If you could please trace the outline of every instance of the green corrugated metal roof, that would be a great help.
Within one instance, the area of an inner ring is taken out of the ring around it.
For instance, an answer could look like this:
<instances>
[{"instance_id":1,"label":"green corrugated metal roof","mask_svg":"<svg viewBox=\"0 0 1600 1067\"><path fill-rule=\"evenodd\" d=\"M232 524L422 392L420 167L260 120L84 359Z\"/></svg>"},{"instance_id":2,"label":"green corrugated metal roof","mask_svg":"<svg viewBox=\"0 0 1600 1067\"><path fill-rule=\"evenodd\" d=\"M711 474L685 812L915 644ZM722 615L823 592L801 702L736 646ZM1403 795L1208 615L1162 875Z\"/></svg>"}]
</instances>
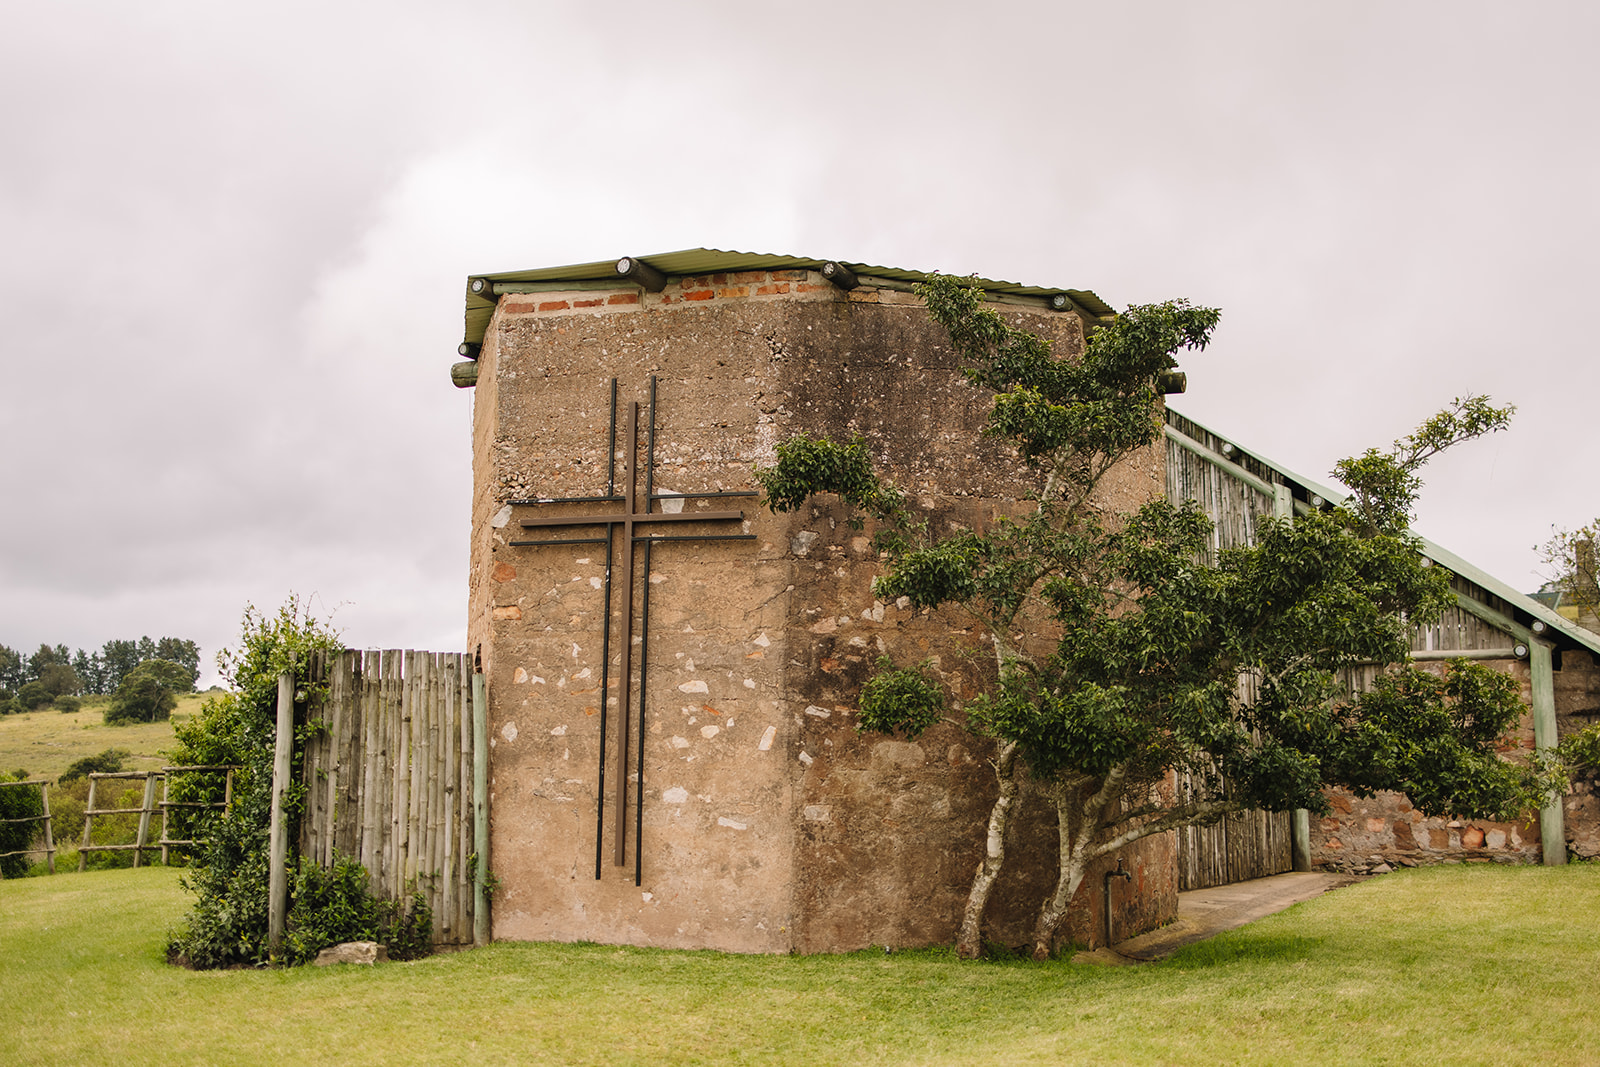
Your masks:
<instances>
[{"instance_id":1,"label":"green corrugated metal roof","mask_svg":"<svg viewBox=\"0 0 1600 1067\"><path fill-rule=\"evenodd\" d=\"M829 260L774 254L741 252L700 248L633 257L671 277L754 270L819 269ZM465 341L474 345L482 342L496 302L471 292L472 279L482 278L494 283L541 283L613 280L625 285L615 272L616 258L591 263L469 276L467 289ZM1095 317L1115 315L1117 311L1091 291L1033 286L981 278L976 281L990 293L1048 298L1062 292ZM904 282L924 281L932 273L835 259L858 275Z\"/></svg>"},{"instance_id":2,"label":"green corrugated metal roof","mask_svg":"<svg viewBox=\"0 0 1600 1067\"><path fill-rule=\"evenodd\" d=\"M1425 538L1419 538L1426 556L1449 571L1472 582L1510 605L1517 613L1542 621L1558 634L1600 655L1600 637L1559 614L1536 598L1516 590L1441 546ZM1253 450L1245 448L1229 437L1185 415L1185 419L1216 437L1231 443L1266 466L1275 470L1287 480L1336 505L1344 501L1347 495L1290 471L1282 465Z\"/></svg>"}]
</instances>

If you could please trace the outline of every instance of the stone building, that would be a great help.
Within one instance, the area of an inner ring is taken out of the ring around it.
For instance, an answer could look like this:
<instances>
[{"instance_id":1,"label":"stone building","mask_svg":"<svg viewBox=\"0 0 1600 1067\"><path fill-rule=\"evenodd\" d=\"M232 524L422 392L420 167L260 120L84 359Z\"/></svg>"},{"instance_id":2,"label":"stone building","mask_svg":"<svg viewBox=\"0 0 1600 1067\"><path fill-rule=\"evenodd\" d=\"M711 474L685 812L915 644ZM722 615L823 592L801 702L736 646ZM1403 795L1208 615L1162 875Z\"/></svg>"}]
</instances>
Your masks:
<instances>
[{"instance_id":1,"label":"stone building","mask_svg":"<svg viewBox=\"0 0 1600 1067\"><path fill-rule=\"evenodd\" d=\"M1487 662L1520 681L1528 711L1511 744L1522 751L1549 747L1600 717L1600 635L1578 626L1535 597L1522 594L1440 546L1424 540L1427 558L1452 572L1456 603L1437 624L1414 634L1412 657L1416 663L1440 665L1454 655ZM1600 803L1592 781L1580 780L1567 796L1556 800L1527 822L1511 823L1425 818L1400 794L1385 793L1366 799L1331 790L1332 815L1312 821L1299 812L1302 863L1333 869L1364 871L1382 864L1411 866L1443 862L1565 862L1568 854L1590 859L1600 853ZM1171 498L1200 500L1216 523L1215 547L1249 543L1261 516L1284 516L1338 502L1343 496L1304 477L1169 409L1167 416L1167 493ZM1370 680L1370 672L1351 681L1358 687Z\"/></svg>"},{"instance_id":2,"label":"stone building","mask_svg":"<svg viewBox=\"0 0 1600 1067\"><path fill-rule=\"evenodd\" d=\"M953 724L935 727L915 742L857 733L852 703L882 653L904 664L929 658L952 690L971 696L992 669L963 617L874 600L870 584L880 565L866 534L826 505L780 516L761 509L751 471L792 434L864 435L881 467L941 527L983 525L1019 506L1033 475L980 433L988 398L963 380L944 337L909 291L919 272L789 257L701 251L471 278L459 385L475 385L469 641L488 681L495 936L765 952L814 951L951 943L982 844L982 830L996 787L985 749ZM987 913L990 937L1021 944L1055 872L1053 815L1033 804L1020 822L1008 872ZM996 306L1070 355L1109 308L1094 293L983 282ZM1156 926L1175 913L1174 842L1150 838L1122 854L1137 881L1114 894L1118 938ZM1110 506L1130 509L1163 490L1160 448L1127 463L1106 489ZM1101 941L1103 880L1092 871L1066 934L1081 944Z\"/></svg>"}]
</instances>

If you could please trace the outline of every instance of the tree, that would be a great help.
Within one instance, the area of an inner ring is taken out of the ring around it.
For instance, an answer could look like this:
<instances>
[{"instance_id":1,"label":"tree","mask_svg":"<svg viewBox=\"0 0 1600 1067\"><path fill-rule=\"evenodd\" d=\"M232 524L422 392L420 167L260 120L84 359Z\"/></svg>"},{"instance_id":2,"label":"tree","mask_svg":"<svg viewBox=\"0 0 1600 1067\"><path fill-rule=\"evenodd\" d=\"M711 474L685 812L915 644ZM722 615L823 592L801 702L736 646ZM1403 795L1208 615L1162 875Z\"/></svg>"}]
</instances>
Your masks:
<instances>
[{"instance_id":1,"label":"tree","mask_svg":"<svg viewBox=\"0 0 1600 1067\"><path fill-rule=\"evenodd\" d=\"M37 679L53 696L58 696L78 693L82 685L75 671L67 662L57 661L45 666L40 672Z\"/></svg>"},{"instance_id":2,"label":"tree","mask_svg":"<svg viewBox=\"0 0 1600 1067\"><path fill-rule=\"evenodd\" d=\"M188 675L183 667L160 660L151 660L141 664L125 676L113 695L105 713L105 721L108 726L132 722L154 722L168 719L176 705L175 691L187 691Z\"/></svg>"},{"instance_id":3,"label":"tree","mask_svg":"<svg viewBox=\"0 0 1600 1067\"><path fill-rule=\"evenodd\" d=\"M1007 830L1023 787L1042 795L1057 810L1058 880L1035 923L1033 954L1046 957L1089 864L1144 837L1251 808L1328 810L1324 787L1401 790L1424 812L1500 817L1536 806L1550 780L1498 757L1494 743L1521 713L1515 683L1478 664L1455 660L1442 678L1414 669L1395 669L1369 694L1349 696L1339 684L1340 669L1358 663L1401 664L1407 660L1409 626L1435 617L1451 601L1446 573L1421 566L1420 544L1407 530L1421 465L1444 447L1504 427L1511 413L1475 396L1463 399L1386 452L1372 450L1337 467L1354 494L1349 506L1261 524L1258 544L1207 558L1209 521L1195 505L1156 500L1127 515L1103 512L1095 491L1121 460L1161 440L1160 376L1176 367L1175 352L1206 347L1219 313L1180 301L1132 308L1088 339L1081 361L1057 360L1044 340L1006 324L973 286L938 276L918 288L933 318L945 328L972 384L994 394L985 433L1009 440L1037 474L1034 512L940 540L872 470L865 443L799 438L779 446L776 466L756 472L774 511L793 510L815 493L831 493L876 519L888 567L874 587L879 598L905 597L918 609L953 605L976 617L997 665L990 689L960 707L966 727L993 740L998 790L958 936L960 955L979 955L984 906L1005 862ZM941 714L947 702L936 678L888 663L862 690L861 727L916 736ZM1173 789L1175 772L1203 784L1193 795ZM1254 700L1239 699L1241 675L1254 681Z\"/></svg>"},{"instance_id":4,"label":"tree","mask_svg":"<svg viewBox=\"0 0 1600 1067\"><path fill-rule=\"evenodd\" d=\"M136 668L141 660L139 653L137 642L113 639L106 642L101 653L104 666L104 686L106 692L114 692L126 674Z\"/></svg>"},{"instance_id":5,"label":"tree","mask_svg":"<svg viewBox=\"0 0 1600 1067\"><path fill-rule=\"evenodd\" d=\"M27 681L25 659L18 652L0 644L0 688L16 691Z\"/></svg>"},{"instance_id":6,"label":"tree","mask_svg":"<svg viewBox=\"0 0 1600 1067\"><path fill-rule=\"evenodd\" d=\"M180 665L188 672L188 681L182 692L192 691L199 672L199 649L197 643L192 640L163 637L155 644L155 658Z\"/></svg>"},{"instance_id":7,"label":"tree","mask_svg":"<svg viewBox=\"0 0 1600 1067\"><path fill-rule=\"evenodd\" d=\"M1557 530L1548 541L1536 548L1542 560L1553 572L1553 587L1563 592L1563 602L1578 607L1580 624L1591 624L1600 612L1600 553L1596 550L1600 541L1600 517L1587 525L1571 530Z\"/></svg>"}]
</instances>

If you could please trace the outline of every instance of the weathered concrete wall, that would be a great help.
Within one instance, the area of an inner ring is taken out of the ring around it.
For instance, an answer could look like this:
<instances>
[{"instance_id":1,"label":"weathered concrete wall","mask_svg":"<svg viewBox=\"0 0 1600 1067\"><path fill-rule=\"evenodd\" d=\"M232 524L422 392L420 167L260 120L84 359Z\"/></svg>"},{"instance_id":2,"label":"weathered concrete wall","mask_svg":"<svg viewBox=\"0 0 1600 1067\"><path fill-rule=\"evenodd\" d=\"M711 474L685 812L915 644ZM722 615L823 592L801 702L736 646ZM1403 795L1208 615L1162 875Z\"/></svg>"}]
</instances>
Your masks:
<instances>
[{"instance_id":1,"label":"weathered concrete wall","mask_svg":"<svg viewBox=\"0 0 1600 1067\"><path fill-rule=\"evenodd\" d=\"M954 725L936 727L914 742L856 733L853 702L880 653L904 664L930 658L953 692L970 697L994 672L967 620L873 600L870 578L880 570L867 531L850 530L845 513L825 504L785 517L760 511L755 500L689 501L684 509L741 507L754 541L659 545L653 550L646 692L643 885L634 886L631 810L626 868L613 867L616 689L621 650L614 639L601 879L595 880L604 547L512 547L521 520L554 508L572 514L597 505L506 506L512 499L605 493L609 380L617 377L622 401L647 403L649 376L659 377L655 488L686 493L752 489L751 465L773 460L775 444L798 432L865 435L887 476L912 492L937 528L985 523L1014 508L1035 479L998 442L978 438L988 399L963 381L945 341L912 296L868 286L846 295L805 271L674 280L661 295L622 290L503 297L481 354L476 403L471 642L481 646L490 695L493 866L503 885L495 900L495 936L765 951L828 951L952 941L995 788L985 749ZM990 908L991 937L1020 944L1053 873L1054 819L1035 802L1019 824L1014 869ZM1120 937L1165 920L1176 910L1170 839L1130 849L1129 865L1145 882L1141 895L1117 886ZM1106 489L1108 505L1132 508L1161 489L1159 453L1126 465ZM1083 342L1076 316L1015 311L1071 355ZM1099 942L1098 873L1086 885L1072 935ZM688 523L686 532L728 532Z\"/></svg>"}]
</instances>

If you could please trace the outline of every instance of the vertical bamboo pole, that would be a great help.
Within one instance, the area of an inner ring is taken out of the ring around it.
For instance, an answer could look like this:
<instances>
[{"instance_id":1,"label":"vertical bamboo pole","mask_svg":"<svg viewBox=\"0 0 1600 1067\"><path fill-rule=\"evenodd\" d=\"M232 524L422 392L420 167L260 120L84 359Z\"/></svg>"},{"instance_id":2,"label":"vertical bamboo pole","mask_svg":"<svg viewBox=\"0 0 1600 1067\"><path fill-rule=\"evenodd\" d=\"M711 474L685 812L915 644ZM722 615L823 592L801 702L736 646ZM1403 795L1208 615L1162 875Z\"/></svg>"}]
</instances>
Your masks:
<instances>
[{"instance_id":1,"label":"vertical bamboo pole","mask_svg":"<svg viewBox=\"0 0 1600 1067\"><path fill-rule=\"evenodd\" d=\"M268 946L270 955L279 956L285 926L286 892L286 829L283 816L284 795L288 784L293 742L293 706L294 682L292 673L284 672L278 678L278 702L272 790L269 847L269 913Z\"/></svg>"},{"instance_id":2,"label":"vertical bamboo pole","mask_svg":"<svg viewBox=\"0 0 1600 1067\"><path fill-rule=\"evenodd\" d=\"M41 795L43 812L45 847L49 874L55 874L55 854L56 850L53 838L52 817L48 797L49 782L41 782Z\"/></svg>"},{"instance_id":3,"label":"vertical bamboo pole","mask_svg":"<svg viewBox=\"0 0 1600 1067\"><path fill-rule=\"evenodd\" d=\"M326 782L324 809L326 821L320 861L324 867L332 867L334 854L339 850L335 838L342 814L338 791L341 775L346 717L345 710L348 690L345 673L347 655L342 649L327 665L328 692L323 718L328 727L326 742L327 761L324 770Z\"/></svg>"},{"instance_id":4,"label":"vertical bamboo pole","mask_svg":"<svg viewBox=\"0 0 1600 1067\"><path fill-rule=\"evenodd\" d=\"M133 851L133 866L136 868L142 865L142 854L147 844L150 815L154 807L156 779L159 775L155 772L146 773L142 798L135 849Z\"/></svg>"},{"instance_id":5,"label":"vertical bamboo pole","mask_svg":"<svg viewBox=\"0 0 1600 1067\"><path fill-rule=\"evenodd\" d=\"M438 694L440 705L441 741L438 764L441 769L441 884L442 904L438 932L444 940L455 941L457 928L455 910L457 897L454 878L455 842L454 803L456 796L454 784L456 714L454 697L458 691L459 655L452 653L441 654L441 682Z\"/></svg>"},{"instance_id":6,"label":"vertical bamboo pole","mask_svg":"<svg viewBox=\"0 0 1600 1067\"><path fill-rule=\"evenodd\" d=\"M395 656L398 678L396 693L399 698L399 713L397 747L394 763L396 794L394 818L397 846L395 873L395 892L400 893L411 874L410 805L410 768L413 757L411 741L412 708L410 701L410 688L405 675L409 652L397 651Z\"/></svg>"},{"instance_id":7,"label":"vertical bamboo pole","mask_svg":"<svg viewBox=\"0 0 1600 1067\"><path fill-rule=\"evenodd\" d=\"M432 914L444 916L444 812L445 782L440 774L441 764L449 752L444 742L443 709L444 664L442 655L430 652L429 721L429 758L428 763L429 785L429 871L433 878L435 901Z\"/></svg>"},{"instance_id":8,"label":"vertical bamboo pole","mask_svg":"<svg viewBox=\"0 0 1600 1067\"><path fill-rule=\"evenodd\" d=\"M163 866L168 865L170 847L167 843L170 837L169 828L169 811L171 775L164 772L162 780L161 825L161 842L162 862Z\"/></svg>"},{"instance_id":9,"label":"vertical bamboo pole","mask_svg":"<svg viewBox=\"0 0 1600 1067\"><path fill-rule=\"evenodd\" d=\"M300 853L316 861L320 858L321 816L320 810L323 798L314 786L318 769L322 764L320 731L314 731L304 747L300 771L303 801L303 816L301 820L299 839L296 843ZM308 727L320 723L324 708L308 700L306 719ZM318 676L320 656L313 654L307 664L308 681L314 683Z\"/></svg>"},{"instance_id":10,"label":"vertical bamboo pole","mask_svg":"<svg viewBox=\"0 0 1600 1067\"><path fill-rule=\"evenodd\" d=\"M361 863L376 880L382 876L376 865L376 846L379 836L375 824L376 794L375 774L379 748L376 729L375 694L380 674L379 658L376 652L369 651L362 654L363 666L360 690L362 713L362 781L360 838L358 848Z\"/></svg>"},{"instance_id":11,"label":"vertical bamboo pole","mask_svg":"<svg viewBox=\"0 0 1600 1067\"><path fill-rule=\"evenodd\" d=\"M459 812L457 837L460 862L458 866L458 940L471 936L472 910L472 873L466 858L473 852L472 805L472 744L471 657L463 652L460 657L457 687L453 700L458 712L461 740L456 781Z\"/></svg>"},{"instance_id":12,"label":"vertical bamboo pole","mask_svg":"<svg viewBox=\"0 0 1600 1067\"><path fill-rule=\"evenodd\" d=\"M95 809L97 785L98 781L96 774L89 774L89 786L85 810L84 826L80 850L79 873L86 871L87 854L91 844L92 820L92 813Z\"/></svg>"},{"instance_id":13,"label":"vertical bamboo pole","mask_svg":"<svg viewBox=\"0 0 1600 1067\"><path fill-rule=\"evenodd\" d=\"M488 944L492 934L486 894L486 880L490 863L487 797L487 714L484 678L481 672L475 672L472 680L473 714L473 802L474 842L477 859L475 871L473 903L473 928L474 945Z\"/></svg>"}]
</instances>

